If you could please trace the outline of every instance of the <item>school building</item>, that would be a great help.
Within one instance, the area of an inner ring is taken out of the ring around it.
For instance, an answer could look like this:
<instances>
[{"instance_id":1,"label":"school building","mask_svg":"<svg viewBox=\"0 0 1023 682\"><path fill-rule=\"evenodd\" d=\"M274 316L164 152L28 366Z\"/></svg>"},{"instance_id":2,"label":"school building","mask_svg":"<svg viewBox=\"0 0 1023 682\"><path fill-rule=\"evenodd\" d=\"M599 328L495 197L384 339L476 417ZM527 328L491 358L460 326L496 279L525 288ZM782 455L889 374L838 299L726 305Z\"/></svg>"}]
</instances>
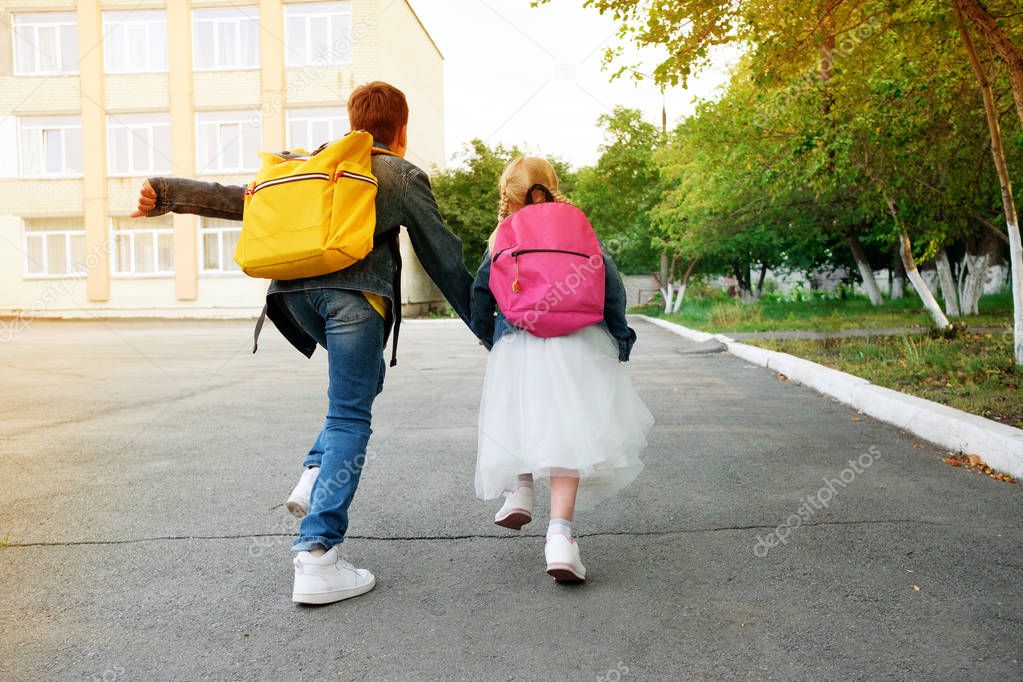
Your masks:
<instances>
[{"instance_id":1,"label":"school building","mask_svg":"<svg viewBox=\"0 0 1023 682\"><path fill-rule=\"evenodd\" d=\"M356 85L382 79L406 91L411 109L409 160L429 171L444 164L442 55L406 0L349 0L338 2L275 0L79 0L0 0L0 249L0 316L133 317L237 317L258 314L267 283L244 276L231 259L241 223L186 215L132 219L138 190L146 176L171 175L232 184L247 184L259 166L259 149L313 148L348 132L345 102ZM410 313L438 306L441 299L404 242L403 304Z\"/></svg>"}]
</instances>

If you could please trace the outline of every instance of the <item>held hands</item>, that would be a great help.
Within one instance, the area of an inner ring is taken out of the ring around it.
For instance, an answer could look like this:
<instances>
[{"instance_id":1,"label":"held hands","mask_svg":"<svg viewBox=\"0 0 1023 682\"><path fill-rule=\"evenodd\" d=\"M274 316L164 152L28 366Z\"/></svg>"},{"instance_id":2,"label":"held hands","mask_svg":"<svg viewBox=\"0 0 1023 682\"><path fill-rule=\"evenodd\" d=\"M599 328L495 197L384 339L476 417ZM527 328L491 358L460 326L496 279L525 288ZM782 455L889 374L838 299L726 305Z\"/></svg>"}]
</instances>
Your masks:
<instances>
[{"instance_id":1,"label":"held hands","mask_svg":"<svg viewBox=\"0 0 1023 682\"><path fill-rule=\"evenodd\" d=\"M157 196L156 192L148 180L145 180L139 192L138 203L137 209L130 217L135 218L146 217L149 211L153 210L156 206Z\"/></svg>"}]
</instances>

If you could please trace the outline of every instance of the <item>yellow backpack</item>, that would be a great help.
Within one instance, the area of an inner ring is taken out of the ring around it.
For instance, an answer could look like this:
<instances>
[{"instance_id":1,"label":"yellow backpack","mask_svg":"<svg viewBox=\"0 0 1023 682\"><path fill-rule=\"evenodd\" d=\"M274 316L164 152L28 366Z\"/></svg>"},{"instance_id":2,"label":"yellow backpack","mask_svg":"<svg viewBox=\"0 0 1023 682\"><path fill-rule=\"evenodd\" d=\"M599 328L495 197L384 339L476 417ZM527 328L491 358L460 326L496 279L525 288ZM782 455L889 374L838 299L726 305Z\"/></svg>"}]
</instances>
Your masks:
<instances>
[{"instance_id":1,"label":"yellow backpack","mask_svg":"<svg viewBox=\"0 0 1023 682\"><path fill-rule=\"evenodd\" d=\"M373 248L376 221L375 210L377 179L372 173L371 160L374 153L391 153L374 147L371 133L357 131L312 153L300 149L281 153L259 152L264 163L255 178L245 189L242 232L233 258L246 275L259 278L286 280L317 276L341 270L365 258Z\"/></svg>"}]
</instances>

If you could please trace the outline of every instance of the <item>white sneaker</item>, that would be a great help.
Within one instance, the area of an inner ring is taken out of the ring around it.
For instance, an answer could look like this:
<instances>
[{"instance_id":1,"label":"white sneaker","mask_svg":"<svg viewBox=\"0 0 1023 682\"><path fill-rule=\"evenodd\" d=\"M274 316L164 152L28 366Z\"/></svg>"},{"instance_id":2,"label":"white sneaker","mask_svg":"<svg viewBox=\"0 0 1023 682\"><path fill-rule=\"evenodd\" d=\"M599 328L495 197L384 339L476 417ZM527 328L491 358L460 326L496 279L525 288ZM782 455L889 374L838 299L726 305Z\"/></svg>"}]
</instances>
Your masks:
<instances>
[{"instance_id":1,"label":"white sneaker","mask_svg":"<svg viewBox=\"0 0 1023 682\"><path fill-rule=\"evenodd\" d=\"M293 561L295 573L292 601L296 603L311 604L328 604L360 595L372 590L375 585L375 577L368 570L356 568L341 558L336 545L322 555L317 557L307 552L299 552Z\"/></svg>"},{"instance_id":2,"label":"white sneaker","mask_svg":"<svg viewBox=\"0 0 1023 682\"><path fill-rule=\"evenodd\" d=\"M495 523L500 526L516 530L520 529L532 520L533 494L533 489L527 486L523 486L507 494L504 504L495 516Z\"/></svg>"},{"instance_id":3,"label":"white sneaker","mask_svg":"<svg viewBox=\"0 0 1023 682\"><path fill-rule=\"evenodd\" d=\"M547 564L547 573L553 577L558 582L575 583L585 581L586 568L581 561L579 548L575 540L571 540L563 535L557 534L548 536L545 547L545 556Z\"/></svg>"},{"instance_id":4,"label":"white sneaker","mask_svg":"<svg viewBox=\"0 0 1023 682\"><path fill-rule=\"evenodd\" d=\"M320 471L320 467L311 467L305 469L298 483L292 491L290 496L286 502L287 509L296 517L301 518L308 514L312 489Z\"/></svg>"}]
</instances>

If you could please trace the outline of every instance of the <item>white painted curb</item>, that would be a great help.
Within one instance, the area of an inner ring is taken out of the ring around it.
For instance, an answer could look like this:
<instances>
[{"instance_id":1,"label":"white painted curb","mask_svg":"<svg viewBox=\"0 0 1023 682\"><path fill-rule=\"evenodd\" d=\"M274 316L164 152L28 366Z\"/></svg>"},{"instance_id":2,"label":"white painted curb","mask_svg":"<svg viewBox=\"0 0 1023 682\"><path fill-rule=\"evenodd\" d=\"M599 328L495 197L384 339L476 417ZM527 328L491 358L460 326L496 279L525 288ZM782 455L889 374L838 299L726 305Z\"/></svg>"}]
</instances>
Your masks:
<instances>
[{"instance_id":1,"label":"white painted curb","mask_svg":"<svg viewBox=\"0 0 1023 682\"><path fill-rule=\"evenodd\" d=\"M641 319L695 342L705 342L712 339L720 341L730 353L752 364L763 366L836 399L874 418L897 427L951 451L979 455L991 468L1023 479L1023 430L934 402L875 385L865 379L787 354L740 343L722 334L709 334L658 318L636 315Z\"/></svg>"}]
</instances>

